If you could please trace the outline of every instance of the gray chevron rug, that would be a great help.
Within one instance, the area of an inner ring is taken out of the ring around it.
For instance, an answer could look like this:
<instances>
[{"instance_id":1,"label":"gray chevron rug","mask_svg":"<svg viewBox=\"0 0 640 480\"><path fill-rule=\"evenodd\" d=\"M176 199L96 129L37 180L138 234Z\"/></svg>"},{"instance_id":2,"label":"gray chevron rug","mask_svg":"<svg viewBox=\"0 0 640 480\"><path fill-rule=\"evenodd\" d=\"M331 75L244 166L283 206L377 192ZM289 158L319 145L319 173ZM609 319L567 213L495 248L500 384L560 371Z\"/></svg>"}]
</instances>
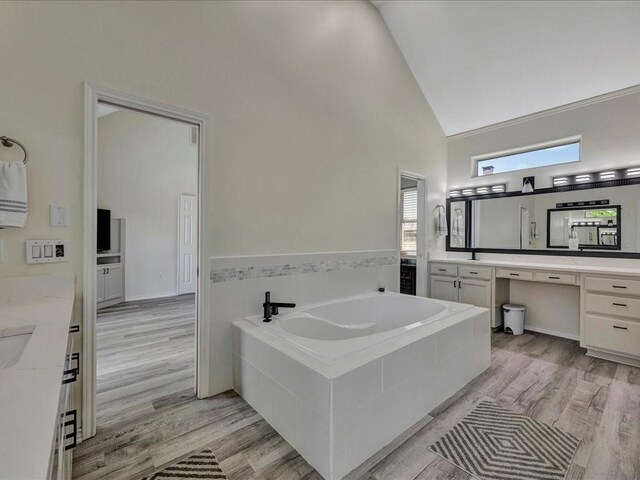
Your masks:
<instances>
[{"instance_id":1,"label":"gray chevron rug","mask_svg":"<svg viewBox=\"0 0 640 480\"><path fill-rule=\"evenodd\" d=\"M227 478L219 465L217 460L211 449L206 449L185 459L177 462L169 466L158 472L143 478L142 480L226 480Z\"/></svg>"},{"instance_id":2,"label":"gray chevron rug","mask_svg":"<svg viewBox=\"0 0 640 480\"><path fill-rule=\"evenodd\" d=\"M428 449L475 477L484 480L563 480L579 444L579 439L556 428L500 407L488 401L481 401L475 409L432 445Z\"/></svg>"}]
</instances>

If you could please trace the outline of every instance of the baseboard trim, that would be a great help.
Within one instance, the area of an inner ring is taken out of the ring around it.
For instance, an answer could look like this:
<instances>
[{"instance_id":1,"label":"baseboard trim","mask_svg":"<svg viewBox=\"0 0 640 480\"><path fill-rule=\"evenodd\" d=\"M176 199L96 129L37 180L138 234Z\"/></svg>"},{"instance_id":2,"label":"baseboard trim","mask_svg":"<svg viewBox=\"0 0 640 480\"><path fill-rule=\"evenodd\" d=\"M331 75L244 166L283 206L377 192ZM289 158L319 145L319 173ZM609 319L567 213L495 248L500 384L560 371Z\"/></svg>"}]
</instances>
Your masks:
<instances>
[{"instance_id":1,"label":"baseboard trim","mask_svg":"<svg viewBox=\"0 0 640 480\"><path fill-rule=\"evenodd\" d=\"M640 359L628 357L623 355L615 354L589 348L588 347L586 355L589 356L598 358L619 363L636 367L640 367Z\"/></svg>"},{"instance_id":2,"label":"baseboard trim","mask_svg":"<svg viewBox=\"0 0 640 480\"><path fill-rule=\"evenodd\" d=\"M155 299L175 296L179 295L177 291L171 292L165 292L157 294L140 295L128 296L125 297L125 301L135 301Z\"/></svg>"},{"instance_id":3,"label":"baseboard trim","mask_svg":"<svg viewBox=\"0 0 640 480\"><path fill-rule=\"evenodd\" d=\"M579 341L580 339L580 334L571 334L569 333L556 331L554 330L537 327L533 326L525 325L524 329L533 332L547 334L553 336L564 338L572 340Z\"/></svg>"}]
</instances>

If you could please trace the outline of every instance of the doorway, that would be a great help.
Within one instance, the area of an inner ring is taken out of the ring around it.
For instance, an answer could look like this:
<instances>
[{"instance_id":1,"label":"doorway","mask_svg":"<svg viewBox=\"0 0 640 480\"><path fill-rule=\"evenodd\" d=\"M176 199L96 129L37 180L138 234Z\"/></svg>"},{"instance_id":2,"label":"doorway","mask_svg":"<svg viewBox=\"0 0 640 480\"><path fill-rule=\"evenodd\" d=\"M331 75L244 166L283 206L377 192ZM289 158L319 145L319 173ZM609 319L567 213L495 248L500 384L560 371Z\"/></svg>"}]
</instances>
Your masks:
<instances>
[{"instance_id":1,"label":"doorway","mask_svg":"<svg viewBox=\"0 0 640 480\"><path fill-rule=\"evenodd\" d=\"M398 182L398 247L400 254L400 267L399 292L405 294L423 296L427 296L427 260L426 256L427 244L426 215L427 188L426 177L421 175L403 171L399 171Z\"/></svg>"},{"instance_id":2,"label":"doorway","mask_svg":"<svg viewBox=\"0 0 640 480\"><path fill-rule=\"evenodd\" d=\"M83 319L83 384L82 439L93 436L100 421L106 422L174 394L209 396L209 354L208 323L208 295L207 282L198 275L206 266L208 238L206 190L208 145L206 139L208 116L92 85L85 84L85 235Z\"/></svg>"}]
</instances>

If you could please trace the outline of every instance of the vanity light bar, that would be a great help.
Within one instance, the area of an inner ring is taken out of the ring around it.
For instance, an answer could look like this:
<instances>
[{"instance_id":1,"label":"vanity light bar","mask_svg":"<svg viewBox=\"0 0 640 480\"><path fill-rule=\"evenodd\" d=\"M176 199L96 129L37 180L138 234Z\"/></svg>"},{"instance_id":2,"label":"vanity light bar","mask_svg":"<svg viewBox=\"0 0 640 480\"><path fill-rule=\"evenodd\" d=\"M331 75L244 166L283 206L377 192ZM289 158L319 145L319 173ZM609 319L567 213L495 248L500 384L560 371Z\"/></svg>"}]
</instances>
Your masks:
<instances>
[{"instance_id":1,"label":"vanity light bar","mask_svg":"<svg viewBox=\"0 0 640 480\"><path fill-rule=\"evenodd\" d=\"M569 181L567 177L557 177L553 179L553 185L556 186L560 186L568 184Z\"/></svg>"},{"instance_id":2,"label":"vanity light bar","mask_svg":"<svg viewBox=\"0 0 640 480\"><path fill-rule=\"evenodd\" d=\"M450 190L448 194L450 198L451 197L467 196L482 195L493 193L502 193L506 192L506 184L499 184L497 185L493 185L467 188L454 190Z\"/></svg>"},{"instance_id":3,"label":"vanity light bar","mask_svg":"<svg viewBox=\"0 0 640 480\"><path fill-rule=\"evenodd\" d=\"M608 181L618 179L640 177L640 167L629 167L631 168L616 169L612 169L600 172L596 172L566 176L556 177L553 178L553 186L557 187L561 186L601 181Z\"/></svg>"},{"instance_id":4,"label":"vanity light bar","mask_svg":"<svg viewBox=\"0 0 640 480\"><path fill-rule=\"evenodd\" d=\"M556 208L569 208L589 206L597 206L610 205L610 201L607 199L603 200L599 200L581 201L572 202L556 203Z\"/></svg>"}]
</instances>

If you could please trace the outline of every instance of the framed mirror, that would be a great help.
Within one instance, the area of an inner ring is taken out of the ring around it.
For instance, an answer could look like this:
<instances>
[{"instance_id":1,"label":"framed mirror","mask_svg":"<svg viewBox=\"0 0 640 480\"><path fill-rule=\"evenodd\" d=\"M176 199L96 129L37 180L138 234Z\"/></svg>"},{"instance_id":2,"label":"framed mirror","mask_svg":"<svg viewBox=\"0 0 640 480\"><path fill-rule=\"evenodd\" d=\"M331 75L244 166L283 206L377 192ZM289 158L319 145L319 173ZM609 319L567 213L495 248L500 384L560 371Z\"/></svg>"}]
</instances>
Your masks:
<instances>
[{"instance_id":1,"label":"framed mirror","mask_svg":"<svg viewBox=\"0 0 640 480\"><path fill-rule=\"evenodd\" d=\"M576 244L578 249L598 249L621 250L621 205L614 206L567 208L551 209L547 210L547 248L570 248L570 238L575 237L577 240Z\"/></svg>"},{"instance_id":2,"label":"framed mirror","mask_svg":"<svg viewBox=\"0 0 640 480\"><path fill-rule=\"evenodd\" d=\"M447 221L449 230L449 234L447 238L447 248L452 250L461 249L463 250L469 247L471 229L470 218L470 206L468 202L464 200L447 202Z\"/></svg>"},{"instance_id":3,"label":"framed mirror","mask_svg":"<svg viewBox=\"0 0 640 480\"><path fill-rule=\"evenodd\" d=\"M447 199L447 211L449 223L449 239L446 246L449 251L476 251L482 253L516 253L542 255L594 256L607 257L640 258L640 177L539 189L532 193L510 192L495 194L476 194ZM465 225L463 234L457 227L463 216ZM570 237L577 237L577 242L569 243Z\"/></svg>"}]
</instances>

